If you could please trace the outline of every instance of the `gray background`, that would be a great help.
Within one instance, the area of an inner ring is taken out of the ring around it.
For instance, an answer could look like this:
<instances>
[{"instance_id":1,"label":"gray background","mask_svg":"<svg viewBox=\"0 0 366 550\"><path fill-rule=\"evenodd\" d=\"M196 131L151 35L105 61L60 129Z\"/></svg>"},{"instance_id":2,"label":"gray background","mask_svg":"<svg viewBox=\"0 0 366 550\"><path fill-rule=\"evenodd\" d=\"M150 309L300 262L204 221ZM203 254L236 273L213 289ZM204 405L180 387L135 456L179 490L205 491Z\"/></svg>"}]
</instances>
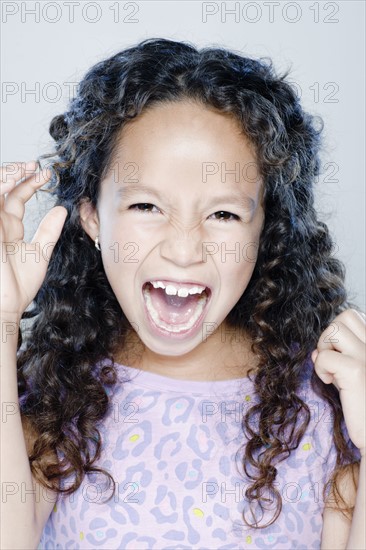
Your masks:
<instances>
[{"instance_id":1,"label":"gray background","mask_svg":"<svg viewBox=\"0 0 366 550\"><path fill-rule=\"evenodd\" d=\"M322 220L327 223L336 241L336 255L345 262L347 269L347 284L351 299L365 311L365 145L364 110L365 88L364 72L365 60L365 35L364 31L365 5L364 1L310 2L306 1L288 2L273 1L241 2L122 2L114 1L92 2L80 0L76 2L1 2L2 39L1 162L26 161L51 150L53 146L48 131L50 121L54 115L64 111L73 89L88 68L98 61L149 37L162 37L189 41L198 46L225 46L249 56L270 56L278 70L292 68L289 79L300 89L304 109L322 117L325 124L325 149L322 157L324 170L316 189L317 206ZM41 192L27 203L25 219L25 237L30 240L43 214L50 206Z\"/></svg>"}]
</instances>

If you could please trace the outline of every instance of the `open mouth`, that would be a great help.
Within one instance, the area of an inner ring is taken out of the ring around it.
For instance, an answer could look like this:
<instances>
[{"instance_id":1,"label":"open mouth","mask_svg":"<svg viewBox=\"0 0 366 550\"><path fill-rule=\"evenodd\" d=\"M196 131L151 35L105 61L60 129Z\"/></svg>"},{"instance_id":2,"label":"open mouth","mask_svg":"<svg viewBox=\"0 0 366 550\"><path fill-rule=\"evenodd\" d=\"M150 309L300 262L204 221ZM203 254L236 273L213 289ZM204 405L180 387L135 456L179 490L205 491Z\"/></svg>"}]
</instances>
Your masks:
<instances>
[{"instance_id":1,"label":"open mouth","mask_svg":"<svg viewBox=\"0 0 366 550\"><path fill-rule=\"evenodd\" d=\"M173 286L168 285L164 288L160 288L150 282L147 282L143 285L142 290L147 311L151 319L158 328L164 331L176 333L185 333L191 330L200 322L211 296L211 290L207 287L203 287L196 285L184 285L184 288L175 285Z\"/></svg>"}]
</instances>

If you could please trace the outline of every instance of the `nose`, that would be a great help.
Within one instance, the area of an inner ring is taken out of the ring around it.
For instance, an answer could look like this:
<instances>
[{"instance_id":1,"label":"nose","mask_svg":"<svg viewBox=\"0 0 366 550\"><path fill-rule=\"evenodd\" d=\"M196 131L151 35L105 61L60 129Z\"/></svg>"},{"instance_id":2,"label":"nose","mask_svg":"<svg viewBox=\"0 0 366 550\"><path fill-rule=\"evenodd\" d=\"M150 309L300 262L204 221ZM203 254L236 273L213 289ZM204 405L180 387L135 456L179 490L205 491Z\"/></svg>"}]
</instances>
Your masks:
<instances>
[{"instance_id":1,"label":"nose","mask_svg":"<svg viewBox=\"0 0 366 550\"><path fill-rule=\"evenodd\" d=\"M183 267L189 266L189 265L203 262L203 252L202 239L198 233L200 232L196 230L196 236L192 236L191 232L186 232L186 234L177 236L176 231L166 234L166 238L162 241L160 249L161 256L165 259Z\"/></svg>"}]
</instances>

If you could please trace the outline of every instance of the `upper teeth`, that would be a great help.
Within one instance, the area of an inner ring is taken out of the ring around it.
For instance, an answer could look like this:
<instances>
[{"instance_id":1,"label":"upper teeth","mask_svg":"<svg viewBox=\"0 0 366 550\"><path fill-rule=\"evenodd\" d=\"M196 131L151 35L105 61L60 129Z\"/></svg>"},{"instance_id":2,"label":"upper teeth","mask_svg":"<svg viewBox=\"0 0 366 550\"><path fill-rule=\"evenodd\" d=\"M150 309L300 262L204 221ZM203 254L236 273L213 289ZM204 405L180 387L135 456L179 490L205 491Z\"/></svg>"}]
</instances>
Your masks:
<instances>
[{"instance_id":1,"label":"upper teeth","mask_svg":"<svg viewBox=\"0 0 366 550\"><path fill-rule=\"evenodd\" d=\"M185 287L183 288L178 286L174 286L170 284L166 285L160 281L154 281L150 283L155 287L153 288L160 288L164 289L166 294L171 295L177 295L177 293L179 297L187 297L189 293L191 295L201 293L205 290L205 286L194 286L189 289Z\"/></svg>"}]
</instances>

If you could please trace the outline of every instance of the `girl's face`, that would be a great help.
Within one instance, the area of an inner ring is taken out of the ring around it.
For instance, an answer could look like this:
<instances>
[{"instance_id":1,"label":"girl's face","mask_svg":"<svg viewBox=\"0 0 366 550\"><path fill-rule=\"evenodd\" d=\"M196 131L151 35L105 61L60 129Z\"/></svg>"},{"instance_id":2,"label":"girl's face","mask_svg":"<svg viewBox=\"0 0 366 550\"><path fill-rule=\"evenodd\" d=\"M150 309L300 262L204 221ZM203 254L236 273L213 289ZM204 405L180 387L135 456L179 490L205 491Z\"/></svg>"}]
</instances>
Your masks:
<instances>
[{"instance_id":1,"label":"girl's face","mask_svg":"<svg viewBox=\"0 0 366 550\"><path fill-rule=\"evenodd\" d=\"M151 108L123 128L108 174L102 183L96 212L85 202L80 209L83 227L93 240L98 235L106 275L122 309L143 343L152 353L167 356L180 356L201 347L207 352L206 341L222 324L247 287L254 269L260 235L264 220L264 212L261 204L262 186L253 149L241 132L237 122L229 116L184 100L178 103L167 103ZM210 289L201 294L184 295L199 284ZM168 291L153 288L149 281L164 283ZM179 290L183 296L168 294Z\"/></svg>"}]
</instances>

